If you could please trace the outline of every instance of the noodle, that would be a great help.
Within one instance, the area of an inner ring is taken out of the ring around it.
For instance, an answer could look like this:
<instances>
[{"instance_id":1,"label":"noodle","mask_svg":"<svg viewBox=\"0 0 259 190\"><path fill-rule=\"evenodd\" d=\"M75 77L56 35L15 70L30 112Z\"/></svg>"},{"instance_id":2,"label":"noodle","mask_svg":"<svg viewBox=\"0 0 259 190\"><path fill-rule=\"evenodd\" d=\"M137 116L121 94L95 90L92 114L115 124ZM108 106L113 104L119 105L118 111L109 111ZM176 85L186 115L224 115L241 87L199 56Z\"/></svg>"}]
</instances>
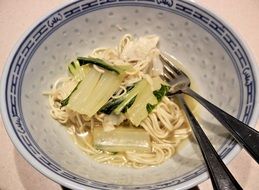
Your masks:
<instances>
[{"instance_id":1,"label":"noodle","mask_svg":"<svg viewBox=\"0 0 259 190\"><path fill-rule=\"evenodd\" d=\"M97 112L92 118L74 111L66 107L61 107L60 101L65 99L75 87L77 83L74 80L72 76L59 78L54 84L52 90L48 93L49 97L50 115L61 124L67 127L68 132L71 134L73 140L79 147L83 151L92 157L98 162L123 166L128 166L136 168L142 168L148 166L154 166L163 163L174 155L176 148L183 139L187 138L190 133L190 127L185 123L185 119L182 112L176 103L165 96L162 100L148 116L147 118L142 121L138 127L142 128L151 136L151 152L124 151L126 152L113 153L96 149L93 145L91 135L93 133L94 127L98 126L101 127L105 119L105 114ZM126 72L127 76L122 82L120 87L116 93L110 98L114 99L118 99L125 95L127 91L127 88L144 78L150 83L150 75L154 75L152 71L153 65L153 61L158 56L159 52L157 48L150 50L147 57L142 58L142 54L130 56L123 54L124 50L131 44L134 43L134 39L130 34L126 34L122 39L117 48L99 48L94 50L90 56L106 60L115 65L119 65L127 63L133 65L135 72ZM102 74L105 70L95 65L93 68ZM151 40L157 36L147 36Z\"/></svg>"}]
</instances>

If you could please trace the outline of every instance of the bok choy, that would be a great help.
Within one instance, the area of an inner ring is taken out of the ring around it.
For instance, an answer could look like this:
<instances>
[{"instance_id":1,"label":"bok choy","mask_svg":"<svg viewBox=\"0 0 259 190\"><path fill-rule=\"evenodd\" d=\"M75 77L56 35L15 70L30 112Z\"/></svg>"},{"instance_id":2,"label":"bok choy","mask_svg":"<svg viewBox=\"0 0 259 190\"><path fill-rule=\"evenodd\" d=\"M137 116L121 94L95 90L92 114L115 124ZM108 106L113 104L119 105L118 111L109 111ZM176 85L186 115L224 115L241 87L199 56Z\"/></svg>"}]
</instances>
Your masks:
<instances>
[{"instance_id":1,"label":"bok choy","mask_svg":"<svg viewBox=\"0 0 259 190\"><path fill-rule=\"evenodd\" d=\"M110 64L101 59L97 58L89 57L78 57L77 59L80 65L81 66L88 65L90 64L98 66L106 70L115 72L115 73L119 74L123 74L125 72L135 72L135 70L132 65L129 64L113 65Z\"/></svg>"},{"instance_id":2,"label":"bok choy","mask_svg":"<svg viewBox=\"0 0 259 190\"><path fill-rule=\"evenodd\" d=\"M72 74L77 81L80 81L85 77L89 70L90 69L88 65L80 66L80 63L77 61L73 62L71 62L68 66L68 70L70 73L71 74Z\"/></svg>"},{"instance_id":3,"label":"bok choy","mask_svg":"<svg viewBox=\"0 0 259 190\"><path fill-rule=\"evenodd\" d=\"M151 152L151 142L149 134L144 130L143 129L129 128L117 128L111 131L107 132L102 129L104 128L97 127L95 129L94 127L93 137L93 141L94 145L97 149L106 151L115 152L135 151L146 152Z\"/></svg>"},{"instance_id":4,"label":"bok choy","mask_svg":"<svg viewBox=\"0 0 259 190\"><path fill-rule=\"evenodd\" d=\"M166 94L169 89L167 85L158 77L157 78L153 78L152 81L153 85L151 86L144 78L143 80L145 84L141 91L137 96L135 101L132 106L128 109L126 113L126 117L136 126L137 126L149 115L156 106L162 99ZM151 90L154 89L154 91Z\"/></svg>"},{"instance_id":5,"label":"bok choy","mask_svg":"<svg viewBox=\"0 0 259 190\"><path fill-rule=\"evenodd\" d=\"M92 68L91 68L87 75L86 76L78 86L77 90L75 90L74 94L73 92L70 98L67 106L71 109L78 112L82 114L86 114L88 117L92 117L110 98L119 87L123 79L123 75L117 75L116 73L112 72L107 72L101 73Z\"/></svg>"},{"instance_id":6,"label":"bok choy","mask_svg":"<svg viewBox=\"0 0 259 190\"><path fill-rule=\"evenodd\" d=\"M152 79L152 85L148 83L147 79L143 79L131 88L125 95L118 99L114 99L110 100L107 104L104 105L100 111L104 113L109 114L113 113L118 115L125 112L126 117L136 126L138 126L142 120L143 120L147 117L166 94L170 88L158 77Z\"/></svg>"},{"instance_id":7,"label":"bok choy","mask_svg":"<svg viewBox=\"0 0 259 190\"><path fill-rule=\"evenodd\" d=\"M93 116L110 98L118 89L122 81L125 76L125 67L121 67L117 66L116 68L104 62L103 60L95 58L80 58L79 56L78 61L72 63L68 66L69 72L73 75L75 79L81 81L71 93L67 98L61 101L61 105L63 106L67 105L69 108L82 114L86 114L89 117ZM94 64L106 69L105 73L101 73L97 71L92 67L89 66L92 64Z\"/></svg>"},{"instance_id":8,"label":"bok choy","mask_svg":"<svg viewBox=\"0 0 259 190\"><path fill-rule=\"evenodd\" d=\"M81 66L85 65L90 64L96 65L109 71L113 71L118 74L120 74L120 72L118 68L115 68L115 66L113 66L107 63L103 60L98 58L86 57L78 57L77 59L80 65Z\"/></svg>"},{"instance_id":9,"label":"bok choy","mask_svg":"<svg viewBox=\"0 0 259 190\"><path fill-rule=\"evenodd\" d=\"M121 66L108 64L104 60L90 57L78 57L76 61L71 63L68 67L69 71L75 78L79 82L68 97L61 101L61 106L65 106L81 114L86 114L89 118L99 111L108 114L113 114L118 115L123 113L136 127L147 117L166 94L170 88L158 77L152 78L151 82L144 79L141 80L132 87L127 89L127 93L118 99L111 99L112 95L117 91L126 75L126 71L131 72L135 69L130 65L125 64ZM103 74L94 69L91 65L96 65L106 70Z\"/></svg>"}]
</instances>

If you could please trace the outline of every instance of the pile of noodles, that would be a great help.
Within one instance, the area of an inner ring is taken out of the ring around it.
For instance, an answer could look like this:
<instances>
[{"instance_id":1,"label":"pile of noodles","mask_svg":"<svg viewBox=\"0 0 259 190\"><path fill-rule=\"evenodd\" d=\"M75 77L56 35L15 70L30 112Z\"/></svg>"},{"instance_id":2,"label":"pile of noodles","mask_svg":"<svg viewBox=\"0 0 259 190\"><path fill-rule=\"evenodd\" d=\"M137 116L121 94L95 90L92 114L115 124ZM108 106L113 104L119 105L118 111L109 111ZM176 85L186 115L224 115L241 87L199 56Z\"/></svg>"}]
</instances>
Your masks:
<instances>
[{"instance_id":1,"label":"pile of noodles","mask_svg":"<svg viewBox=\"0 0 259 190\"><path fill-rule=\"evenodd\" d=\"M176 103L165 96L154 110L149 114L147 118L142 121L139 126L132 127L141 127L151 136L151 141L152 151L148 153L144 152L128 151L120 153L113 153L99 150L94 147L92 143L92 138L91 134L95 126L100 126L107 130L113 130L114 125L107 128L106 123L108 115L101 113L97 113L91 118L64 107L60 108L60 101L66 98L73 88L76 82L73 76L58 78L49 94L49 103L51 108L50 113L53 118L63 125L67 127L68 131L72 136L75 143L86 153L99 162L117 165L123 165L138 168L157 165L162 163L171 157L175 152L176 148L182 140L187 138L190 133L190 129L186 122L183 114ZM135 40L131 35L127 34L121 40L119 44L116 48L99 48L94 50L89 56L102 59L111 64L117 65L126 64L132 64L135 70L133 73L127 73L127 76L122 83L119 90L111 97L114 99L119 98L126 93L126 88L139 81L144 78L148 81L153 77L158 76L155 66L158 59L159 52L157 45L159 38L154 35L145 36ZM106 72L101 67L93 66L99 72ZM127 125L132 125L129 121Z\"/></svg>"}]
</instances>

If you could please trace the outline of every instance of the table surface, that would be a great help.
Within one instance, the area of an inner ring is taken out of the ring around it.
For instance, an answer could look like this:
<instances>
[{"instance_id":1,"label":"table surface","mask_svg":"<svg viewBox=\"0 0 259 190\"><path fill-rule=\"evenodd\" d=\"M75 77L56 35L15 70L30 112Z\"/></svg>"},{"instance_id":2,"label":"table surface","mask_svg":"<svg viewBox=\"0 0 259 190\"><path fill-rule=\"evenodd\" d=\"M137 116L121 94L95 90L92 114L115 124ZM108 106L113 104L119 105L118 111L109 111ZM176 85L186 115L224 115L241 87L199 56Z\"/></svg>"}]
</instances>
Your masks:
<instances>
[{"instance_id":1,"label":"table surface","mask_svg":"<svg viewBox=\"0 0 259 190\"><path fill-rule=\"evenodd\" d=\"M26 30L39 19L61 4L67 2L63 0L51 0L46 1L38 0L26 0L20 1L10 0L1 0L0 3L0 60L0 73L2 73L3 67L11 50L17 41ZM59 185L44 176L34 169L17 151L11 142L4 128L1 118L0 119L0 176L0 190L44 190L46 189L57 190L61 189ZM259 64L259 37L258 33L259 25L259 0L253 0L240 1L232 0L219 0L215 1L209 0L196 0L195 2L204 6L218 15L219 15L237 32L247 45L251 51L257 64ZM249 157L247 153L243 150L237 157L228 164L228 167L232 173L244 189L251 190L258 190L259 188L258 178L259 174L259 165ZM208 180L199 185L200 190L207 190L212 189L212 187L209 180ZM255 129L259 130L259 121Z\"/></svg>"}]
</instances>

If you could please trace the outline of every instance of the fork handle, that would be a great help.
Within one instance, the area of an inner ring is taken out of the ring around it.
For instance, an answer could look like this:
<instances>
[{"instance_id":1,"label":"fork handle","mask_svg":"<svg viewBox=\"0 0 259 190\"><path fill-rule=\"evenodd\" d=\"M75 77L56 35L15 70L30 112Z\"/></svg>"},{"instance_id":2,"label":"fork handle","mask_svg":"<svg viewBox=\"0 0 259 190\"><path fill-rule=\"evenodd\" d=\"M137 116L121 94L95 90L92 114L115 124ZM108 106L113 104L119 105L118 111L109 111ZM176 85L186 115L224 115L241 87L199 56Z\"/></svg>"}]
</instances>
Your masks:
<instances>
[{"instance_id":1,"label":"fork handle","mask_svg":"<svg viewBox=\"0 0 259 190\"><path fill-rule=\"evenodd\" d=\"M213 115L219 120L221 124L227 128L227 129L239 144L242 145L255 161L259 164L259 132L245 124L216 106L205 99L198 94L190 88L186 88L186 89L182 91L184 93L192 97L198 101L201 104Z\"/></svg>"},{"instance_id":2,"label":"fork handle","mask_svg":"<svg viewBox=\"0 0 259 190\"><path fill-rule=\"evenodd\" d=\"M221 159L200 126L198 122L190 110L188 106L184 100L181 94L176 94L177 97L181 106L183 109L189 122L193 132L199 145L206 164L211 180L214 190L238 190L242 189L241 187L232 175L224 163Z\"/></svg>"}]
</instances>

